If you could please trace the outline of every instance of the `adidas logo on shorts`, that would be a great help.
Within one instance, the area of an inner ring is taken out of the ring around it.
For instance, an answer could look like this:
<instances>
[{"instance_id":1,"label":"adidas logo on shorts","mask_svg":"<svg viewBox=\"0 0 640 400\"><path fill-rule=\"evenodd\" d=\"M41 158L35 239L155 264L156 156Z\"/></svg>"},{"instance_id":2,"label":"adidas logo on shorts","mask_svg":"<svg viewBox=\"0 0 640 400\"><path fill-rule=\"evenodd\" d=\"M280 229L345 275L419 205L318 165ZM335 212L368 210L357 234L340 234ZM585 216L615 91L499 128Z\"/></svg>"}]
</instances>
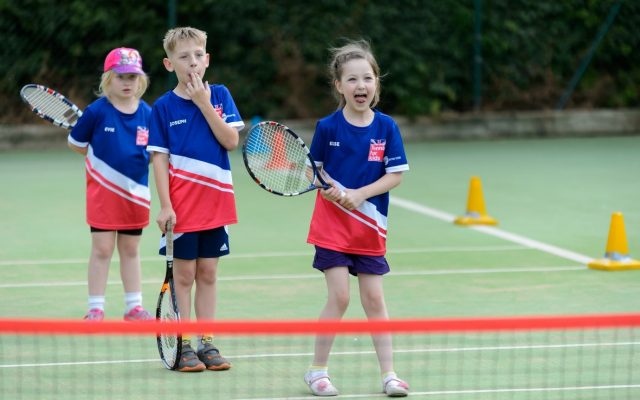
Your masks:
<instances>
[{"instance_id":1,"label":"adidas logo on shorts","mask_svg":"<svg viewBox=\"0 0 640 400\"><path fill-rule=\"evenodd\" d=\"M227 247L226 243L222 245L220 249L220 251L227 251L228 249L228 245Z\"/></svg>"}]
</instances>

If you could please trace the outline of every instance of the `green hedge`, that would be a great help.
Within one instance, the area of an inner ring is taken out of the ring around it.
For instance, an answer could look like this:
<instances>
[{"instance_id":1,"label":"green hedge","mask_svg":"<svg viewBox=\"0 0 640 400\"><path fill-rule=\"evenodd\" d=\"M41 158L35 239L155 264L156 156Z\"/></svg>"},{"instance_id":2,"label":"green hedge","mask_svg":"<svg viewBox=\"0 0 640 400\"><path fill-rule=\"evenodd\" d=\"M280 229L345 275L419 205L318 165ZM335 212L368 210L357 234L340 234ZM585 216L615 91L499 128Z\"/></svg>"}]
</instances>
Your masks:
<instances>
[{"instance_id":1,"label":"green hedge","mask_svg":"<svg viewBox=\"0 0 640 400\"><path fill-rule=\"evenodd\" d=\"M228 85L244 117L295 118L318 117L335 109L325 71L329 47L339 45L347 38L366 38L371 42L384 74L381 109L393 115L435 115L447 111L466 112L474 109L474 28L476 3L482 3L482 110L550 109L555 106L591 46L615 1L593 0L440 0L354 1L318 0L314 2L253 0L177 0L177 25L191 25L207 31L211 64L207 80ZM167 28L169 0L131 1L42 0L0 1L0 32L3 38L0 89L1 123L28 118L17 94L23 84L34 82L55 87L83 106L94 100L104 55L113 47L124 46L139 48L152 83L145 99L151 103L174 82L162 66L163 52L161 42ZM572 108L633 107L639 106L640 58L639 51L640 1L625 1L567 106Z\"/></svg>"}]
</instances>

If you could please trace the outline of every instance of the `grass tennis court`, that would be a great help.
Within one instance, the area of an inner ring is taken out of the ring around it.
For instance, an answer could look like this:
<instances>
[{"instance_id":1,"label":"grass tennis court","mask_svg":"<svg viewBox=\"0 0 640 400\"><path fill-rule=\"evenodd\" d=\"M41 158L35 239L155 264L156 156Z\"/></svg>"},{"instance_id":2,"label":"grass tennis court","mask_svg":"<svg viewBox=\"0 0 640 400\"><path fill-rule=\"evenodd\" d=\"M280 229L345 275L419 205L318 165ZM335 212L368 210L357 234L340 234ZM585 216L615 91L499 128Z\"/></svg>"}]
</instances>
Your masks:
<instances>
[{"instance_id":1,"label":"grass tennis court","mask_svg":"<svg viewBox=\"0 0 640 400\"><path fill-rule=\"evenodd\" d=\"M388 258L393 272L385 280L386 301L392 318L410 318L614 313L639 312L640 271L608 272L590 270L580 261L529 247L530 241L540 242L588 258L600 258L604 254L611 213L623 212L631 257L640 259L640 156L640 137L611 138L413 143L406 145L410 167L401 186L393 191L389 215ZM90 247L88 227L84 221L84 174L82 158L65 149L9 152L0 155L2 229L0 233L0 317L80 319L86 310L86 265ZM325 287L322 276L311 269L312 247L305 242L314 194L291 198L276 197L260 189L247 177L239 151L233 153L232 164L240 224L230 227L232 254L220 263L218 319L315 319L324 303ZM464 213L470 176L481 176L488 213L499 221L498 230L527 240L511 241L474 229L456 226L445 219ZM226 376L235 386L224 398L260 397L249 390L254 378L243 360L267 371L270 364L257 360L261 346L235 353L244 346L233 343L241 338L221 338L221 346L236 364L227 374L206 374L222 386ZM154 222L145 231L141 245L144 304L153 310L164 272L164 259L157 254L159 234ZM148 386L177 382L191 384L206 378L166 372L161 366L154 343L131 347L130 359L143 361L121 368L131 374L144 368L146 376L154 376ZM301 377L311 357L311 338L303 338L289 350L301 356L291 358L285 368L292 379L277 396L308 396ZM109 319L121 319L123 294L116 261L112 266L105 313ZM377 377L374 355L370 355L367 364L349 369L348 357L332 359L337 376L369 371L357 380ZM403 361L410 356L398 354L395 369L409 377L413 393L418 396L437 384L426 374L404 372ZM110 359L126 351L119 348L114 355L100 349L88 357L79 345L74 361ZM40 368L30 367L39 376L73 375L77 366ZM340 378L342 393L355 395L364 389L375 394L378 382L350 385ZM354 285L347 318L364 318ZM11 367L2 362L0 374L5 380L28 373L24 367ZM351 341L335 351L371 351L370 341L365 338L354 345ZM613 399L610 392L585 391L565 398ZM121 372L104 372L95 365L95 375L117 383ZM464 398L503 399L493 392ZM158 204L153 186L152 219L157 214ZM414 368L427 368L432 374L439 368L415 364ZM523 394L521 398L559 398ZM410 346L401 337L396 347ZM29 355L25 355L25 362L38 364ZM238 389L246 379L247 391Z\"/></svg>"}]
</instances>

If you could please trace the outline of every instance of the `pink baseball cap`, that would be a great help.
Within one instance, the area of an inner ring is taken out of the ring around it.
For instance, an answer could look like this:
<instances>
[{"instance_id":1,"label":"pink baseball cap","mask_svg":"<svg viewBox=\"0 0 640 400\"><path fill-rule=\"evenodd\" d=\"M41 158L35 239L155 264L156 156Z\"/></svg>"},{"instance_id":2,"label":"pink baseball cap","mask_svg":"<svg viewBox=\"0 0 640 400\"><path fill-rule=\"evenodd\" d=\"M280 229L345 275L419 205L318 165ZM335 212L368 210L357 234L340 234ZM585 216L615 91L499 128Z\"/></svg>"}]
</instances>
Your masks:
<instances>
[{"instance_id":1,"label":"pink baseball cap","mask_svg":"<svg viewBox=\"0 0 640 400\"><path fill-rule=\"evenodd\" d=\"M111 70L119 74L145 74L142 68L142 58L136 49L122 47L111 50L107 56L104 63L104 72Z\"/></svg>"}]
</instances>

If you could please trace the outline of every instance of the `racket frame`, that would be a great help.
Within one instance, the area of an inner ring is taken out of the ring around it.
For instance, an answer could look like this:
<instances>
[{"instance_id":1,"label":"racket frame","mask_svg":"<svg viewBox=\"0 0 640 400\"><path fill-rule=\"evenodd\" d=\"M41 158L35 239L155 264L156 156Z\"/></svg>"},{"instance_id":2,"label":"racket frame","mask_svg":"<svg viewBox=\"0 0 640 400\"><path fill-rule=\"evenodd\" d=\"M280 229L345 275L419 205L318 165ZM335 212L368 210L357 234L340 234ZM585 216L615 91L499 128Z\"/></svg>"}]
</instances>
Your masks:
<instances>
[{"instance_id":1,"label":"racket frame","mask_svg":"<svg viewBox=\"0 0 640 400\"><path fill-rule=\"evenodd\" d=\"M171 298L171 303L176 315L176 321L180 321L180 315L175 294L175 286L173 276L173 228L170 220L167 223L165 236L166 248L166 270L165 277L158 299L156 311L156 321L161 322L162 311L161 308L164 296L168 294ZM157 345L161 360L166 369L173 370L177 369L181 356L181 346L182 334L178 331L175 335L176 350L173 364L168 361L162 345L163 337L171 334L169 333L157 333Z\"/></svg>"},{"instance_id":2,"label":"racket frame","mask_svg":"<svg viewBox=\"0 0 640 400\"><path fill-rule=\"evenodd\" d=\"M319 189L329 189L331 186L323 178L307 146L300 136L287 126L275 121L261 121L250 128L242 147L243 160L247 171L253 180L263 189L273 194L281 196L295 196ZM313 180L309 187L304 190L295 192L281 192L269 187L260 180L250 166L247 154L248 152L248 144L251 137L254 132L264 125L275 126L293 137L297 143L301 146L305 153L310 164L306 166L311 168L313 175ZM317 181L319 185L314 184Z\"/></svg>"},{"instance_id":3,"label":"racket frame","mask_svg":"<svg viewBox=\"0 0 640 400\"><path fill-rule=\"evenodd\" d=\"M56 126L58 126L68 130L72 129L77 121L83 114L82 110L62 94L48 87L37 84L27 84L21 88L20 93L21 98L29 107L32 111L40 117ZM32 90L40 91L64 103L69 109L64 113L70 116L64 120L57 119L49 115L46 111L34 104L33 105L26 94ZM71 117L75 117L72 120Z\"/></svg>"}]
</instances>

